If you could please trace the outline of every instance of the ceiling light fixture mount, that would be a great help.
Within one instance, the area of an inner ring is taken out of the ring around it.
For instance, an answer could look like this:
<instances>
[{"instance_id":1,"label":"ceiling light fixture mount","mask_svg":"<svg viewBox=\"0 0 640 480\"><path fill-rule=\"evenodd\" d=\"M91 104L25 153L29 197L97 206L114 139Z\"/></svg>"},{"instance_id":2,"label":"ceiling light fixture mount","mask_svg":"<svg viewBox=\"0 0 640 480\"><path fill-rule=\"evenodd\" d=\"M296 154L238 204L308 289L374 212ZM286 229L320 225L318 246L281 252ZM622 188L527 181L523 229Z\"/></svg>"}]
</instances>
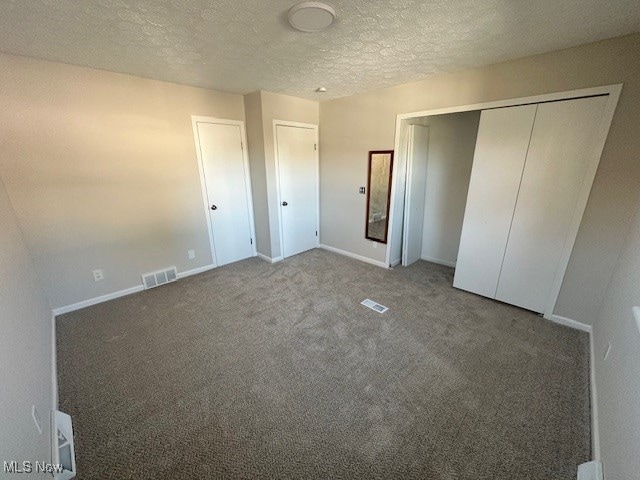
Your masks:
<instances>
[{"instance_id":1,"label":"ceiling light fixture mount","mask_svg":"<svg viewBox=\"0 0 640 480\"><path fill-rule=\"evenodd\" d=\"M327 88L325 87L320 87L316 89L316 92L319 93L325 93L327 92Z\"/></svg>"},{"instance_id":2,"label":"ceiling light fixture mount","mask_svg":"<svg viewBox=\"0 0 640 480\"><path fill-rule=\"evenodd\" d=\"M334 10L331 6L320 2L307 1L295 5L288 11L288 19L290 24L297 30L305 32L318 32L324 30L333 24L336 18L336 14Z\"/></svg>"}]
</instances>

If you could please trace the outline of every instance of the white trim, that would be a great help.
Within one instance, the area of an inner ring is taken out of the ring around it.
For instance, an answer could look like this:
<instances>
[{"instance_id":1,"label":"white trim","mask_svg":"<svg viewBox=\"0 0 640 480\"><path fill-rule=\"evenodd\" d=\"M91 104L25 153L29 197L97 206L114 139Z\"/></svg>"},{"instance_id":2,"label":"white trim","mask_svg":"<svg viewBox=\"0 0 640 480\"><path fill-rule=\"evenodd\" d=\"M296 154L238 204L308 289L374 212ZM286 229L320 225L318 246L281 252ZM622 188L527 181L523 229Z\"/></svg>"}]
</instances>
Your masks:
<instances>
[{"instance_id":1,"label":"white trim","mask_svg":"<svg viewBox=\"0 0 640 480\"><path fill-rule=\"evenodd\" d=\"M199 274L213 269L217 267L216 266L212 264L209 265L207 265L182 272L178 272L177 276L179 280L180 279Z\"/></svg>"},{"instance_id":2,"label":"white trim","mask_svg":"<svg viewBox=\"0 0 640 480\"><path fill-rule=\"evenodd\" d=\"M51 355L51 370L52 406L52 410L57 410L59 403L58 387L57 376L57 354L56 331L56 320L55 315L52 311L51 322L51 332L52 336Z\"/></svg>"},{"instance_id":3,"label":"white trim","mask_svg":"<svg viewBox=\"0 0 640 480\"><path fill-rule=\"evenodd\" d=\"M318 125L289 121L273 119L273 139L275 167L277 205L278 221L278 230L280 237L279 241L280 247L280 255L273 258L284 258L283 229L282 215L281 206L282 208L279 161L277 134L277 125L302 128L315 130L315 144L316 188L316 229L317 233L315 247L320 247L320 180L319 157L319 129Z\"/></svg>"},{"instance_id":4,"label":"white trim","mask_svg":"<svg viewBox=\"0 0 640 480\"><path fill-rule=\"evenodd\" d=\"M450 267L455 268L456 266L456 262L448 261L435 258L424 255L421 255L421 259L425 261Z\"/></svg>"},{"instance_id":5,"label":"white trim","mask_svg":"<svg viewBox=\"0 0 640 480\"><path fill-rule=\"evenodd\" d=\"M594 333L591 329L589 332L590 340L590 382L591 404L591 429L592 451L593 460L601 461L598 410L598 406L596 384L595 357L595 344Z\"/></svg>"},{"instance_id":6,"label":"white trim","mask_svg":"<svg viewBox=\"0 0 640 480\"><path fill-rule=\"evenodd\" d=\"M101 303L118 298L143 291L145 287L141 284L126 289L103 295L54 309L52 311L53 315L57 316Z\"/></svg>"},{"instance_id":7,"label":"white trim","mask_svg":"<svg viewBox=\"0 0 640 480\"><path fill-rule=\"evenodd\" d=\"M405 178L404 201L404 211L402 229L402 239L401 262L403 266L407 266L408 262L408 249L409 237L408 233L410 218L409 211L409 203L411 192L411 181L409 181L412 174L413 164L413 158L415 135L415 130L412 125L407 125L407 136L405 166L406 171ZM388 232L393 230L390 220L388 224L391 228L387 227ZM388 240L388 245L390 245L389 237ZM423 211L423 220L424 218L424 209Z\"/></svg>"},{"instance_id":8,"label":"white trim","mask_svg":"<svg viewBox=\"0 0 640 480\"><path fill-rule=\"evenodd\" d=\"M582 97L602 95L615 95L620 93L623 84L611 84L602 86L573 90L557 92L532 96L513 98L503 100L464 105L421 111L406 113L397 115L397 120L402 120L420 117L489 109L554 101Z\"/></svg>"},{"instance_id":9,"label":"white trim","mask_svg":"<svg viewBox=\"0 0 640 480\"><path fill-rule=\"evenodd\" d=\"M198 128L198 123L209 123L238 126L240 128L241 140L241 147L243 159L243 167L245 179L246 193L250 226L252 238L252 252L255 257L257 253L257 246L254 217L252 188L248 155L248 145L244 121L222 119L214 117L198 116L193 115L191 116L200 181L201 192L204 206L209 242L212 258L212 263L214 267L218 264L216 255L212 224L209 212L209 205L203 161Z\"/></svg>"},{"instance_id":10,"label":"white trim","mask_svg":"<svg viewBox=\"0 0 640 480\"><path fill-rule=\"evenodd\" d=\"M593 332L592 331L592 326L569 318L554 314L544 318L549 320L555 323L566 326L571 328L589 333Z\"/></svg>"},{"instance_id":11,"label":"white trim","mask_svg":"<svg viewBox=\"0 0 640 480\"><path fill-rule=\"evenodd\" d=\"M554 314L546 318L551 321L578 330L589 333L590 359L589 364L590 368L591 424L591 439L592 459L596 461L601 461L599 431L598 408L596 384L595 359L595 344L593 326L558 315Z\"/></svg>"},{"instance_id":12,"label":"white trim","mask_svg":"<svg viewBox=\"0 0 640 480\"><path fill-rule=\"evenodd\" d=\"M602 153L622 88L622 84L610 85L504 100L436 109L400 114L396 115L396 130L394 146L395 151L400 151L401 146L400 142L402 129L406 126L404 120L420 117L489 109L561 100L600 95L608 95L608 101L604 110L598 139L583 184L558 266L544 314L545 318L560 323L557 319L561 317L552 318L555 307L584 212ZM398 162L394 162L391 192L389 225L393 225L395 213L396 192L399 179L397 174ZM391 251L389 247L394 239L390 238L387 245L386 254L386 263L389 264ZM584 326L580 322L575 323ZM572 324L575 328L580 328Z\"/></svg>"},{"instance_id":13,"label":"white trim","mask_svg":"<svg viewBox=\"0 0 640 480\"><path fill-rule=\"evenodd\" d=\"M389 268L384 262L379 261L363 256L343 250L323 244L319 244L319 248L348 257L386 269Z\"/></svg>"},{"instance_id":14,"label":"white trim","mask_svg":"<svg viewBox=\"0 0 640 480\"><path fill-rule=\"evenodd\" d=\"M283 260L283 258L284 257L280 256L273 258L267 256L258 252L257 255L257 256L263 260L273 264Z\"/></svg>"},{"instance_id":15,"label":"white trim","mask_svg":"<svg viewBox=\"0 0 640 480\"><path fill-rule=\"evenodd\" d=\"M144 286L141 284L126 289L103 295L54 309L52 311L54 317L60 315L78 310L114 299L133 294L144 290ZM182 272L178 272L177 277L180 279L207 271L217 267L212 264Z\"/></svg>"}]
</instances>

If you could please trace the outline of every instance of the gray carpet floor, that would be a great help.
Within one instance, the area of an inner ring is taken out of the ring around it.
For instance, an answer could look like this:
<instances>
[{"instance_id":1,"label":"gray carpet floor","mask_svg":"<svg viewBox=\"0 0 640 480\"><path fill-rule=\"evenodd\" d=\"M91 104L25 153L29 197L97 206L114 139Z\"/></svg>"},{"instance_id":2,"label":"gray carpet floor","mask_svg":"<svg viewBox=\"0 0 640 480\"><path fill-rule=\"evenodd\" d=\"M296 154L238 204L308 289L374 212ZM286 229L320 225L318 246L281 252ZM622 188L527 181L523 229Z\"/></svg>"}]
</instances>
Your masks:
<instances>
[{"instance_id":1,"label":"gray carpet floor","mask_svg":"<svg viewBox=\"0 0 640 480\"><path fill-rule=\"evenodd\" d=\"M318 249L270 265L255 257L168 285L57 317L57 332L60 409L73 415L79 479L286 478L575 479L578 464L590 459L588 335L544 320L532 313L452 288L453 269L425 262L388 271ZM390 308L382 315L359 304L368 297Z\"/></svg>"}]
</instances>

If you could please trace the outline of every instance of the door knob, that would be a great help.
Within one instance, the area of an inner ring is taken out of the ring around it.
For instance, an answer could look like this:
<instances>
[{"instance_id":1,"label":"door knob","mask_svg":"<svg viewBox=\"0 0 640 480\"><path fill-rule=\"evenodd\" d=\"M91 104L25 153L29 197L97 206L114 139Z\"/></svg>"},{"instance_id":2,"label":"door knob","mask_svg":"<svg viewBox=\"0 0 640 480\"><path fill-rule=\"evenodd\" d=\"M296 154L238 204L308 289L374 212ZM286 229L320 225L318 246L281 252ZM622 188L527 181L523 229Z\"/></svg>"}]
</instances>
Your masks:
<instances>
[{"instance_id":1,"label":"door knob","mask_svg":"<svg viewBox=\"0 0 640 480\"><path fill-rule=\"evenodd\" d=\"M218 207L215 205L211 205L211 210L217 210Z\"/></svg>"},{"instance_id":2,"label":"door knob","mask_svg":"<svg viewBox=\"0 0 640 480\"><path fill-rule=\"evenodd\" d=\"M288 203L285 201L283 201L282 204L282 206L288 206Z\"/></svg>"}]
</instances>

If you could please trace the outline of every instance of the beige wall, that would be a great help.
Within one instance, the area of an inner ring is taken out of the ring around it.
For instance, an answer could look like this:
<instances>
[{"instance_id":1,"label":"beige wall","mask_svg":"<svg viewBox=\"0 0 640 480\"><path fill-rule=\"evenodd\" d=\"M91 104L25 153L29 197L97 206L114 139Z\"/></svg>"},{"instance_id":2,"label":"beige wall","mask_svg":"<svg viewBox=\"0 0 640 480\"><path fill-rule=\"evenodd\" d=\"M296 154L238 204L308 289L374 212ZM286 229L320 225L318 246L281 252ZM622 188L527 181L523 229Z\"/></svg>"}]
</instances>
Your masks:
<instances>
[{"instance_id":1,"label":"beige wall","mask_svg":"<svg viewBox=\"0 0 640 480\"><path fill-rule=\"evenodd\" d=\"M258 253L271 258L271 238L269 216L265 155L262 110L262 96L260 91L245 95L244 99L249 160L250 165L256 234L256 245Z\"/></svg>"},{"instance_id":2,"label":"beige wall","mask_svg":"<svg viewBox=\"0 0 640 480\"><path fill-rule=\"evenodd\" d=\"M0 54L0 169L52 307L59 307L139 285L141 273L173 265L183 271L211 264L211 258L190 115L198 115L244 120L243 96L159 82L136 77L14 56ZM91 270L104 268L105 281L94 283ZM196 250L196 259L188 260L187 249Z\"/></svg>"},{"instance_id":3,"label":"beige wall","mask_svg":"<svg viewBox=\"0 0 640 480\"><path fill-rule=\"evenodd\" d=\"M0 467L2 461L34 461L51 461L50 413L53 407L52 382L52 329L51 310L46 300L4 186L0 178L0 324L2 328L0 340ZM32 404L37 407L43 432L39 435L31 415Z\"/></svg>"},{"instance_id":4,"label":"beige wall","mask_svg":"<svg viewBox=\"0 0 640 480\"><path fill-rule=\"evenodd\" d=\"M640 134L640 34L634 35L475 69L431 76L422 81L321 103L320 108L321 135L320 140L321 166L321 243L381 261L385 258L384 249L374 249L371 242L365 240L363 232L364 202L356 190L366 182L367 152L371 149L394 149L395 118L397 114L437 108L472 104L624 82L624 87L567 271L555 313L586 323L593 323L621 247L622 240L640 193Z\"/></svg>"},{"instance_id":5,"label":"beige wall","mask_svg":"<svg viewBox=\"0 0 640 480\"><path fill-rule=\"evenodd\" d=\"M457 257L471 172L480 117L480 111L426 117L421 123L429 127L429 137L425 202L425 211L423 227L422 250L423 257L454 265Z\"/></svg>"},{"instance_id":6,"label":"beige wall","mask_svg":"<svg viewBox=\"0 0 640 480\"><path fill-rule=\"evenodd\" d=\"M250 147L249 152L254 157L251 161L252 169L252 183L254 175L258 177L257 182L258 189L257 194L254 198L254 205L259 252L273 259L281 257L282 253L280 241L279 210L277 195L277 174L274 144L273 120L280 120L318 125L319 121L319 104L315 101L264 91L260 91L245 95L245 101L247 116L247 124ZM267 202L256 206L256 202L265 202L265 194ZM265 233L269 235L268 243L264 238Z\"/></svg>"},{"instance_id":7,"label":"beige wall","mask_svg":"<svg viewBox=\"0 0 640 480\"><path fill-rule=\"evenodd\" d=\"M594 327L594 343L601 456L604 467L605 478L609 480L637 478L640 467L640 458L637 453L640 445L640 333L632 314L632 307L640 305L640 204L625 243L622 253L615 269L601 309ZM610 342L611 350L606 361L602 358ZM635 159L640 160L640 155L637 151Z\"/></svg>"}]
</instances>

